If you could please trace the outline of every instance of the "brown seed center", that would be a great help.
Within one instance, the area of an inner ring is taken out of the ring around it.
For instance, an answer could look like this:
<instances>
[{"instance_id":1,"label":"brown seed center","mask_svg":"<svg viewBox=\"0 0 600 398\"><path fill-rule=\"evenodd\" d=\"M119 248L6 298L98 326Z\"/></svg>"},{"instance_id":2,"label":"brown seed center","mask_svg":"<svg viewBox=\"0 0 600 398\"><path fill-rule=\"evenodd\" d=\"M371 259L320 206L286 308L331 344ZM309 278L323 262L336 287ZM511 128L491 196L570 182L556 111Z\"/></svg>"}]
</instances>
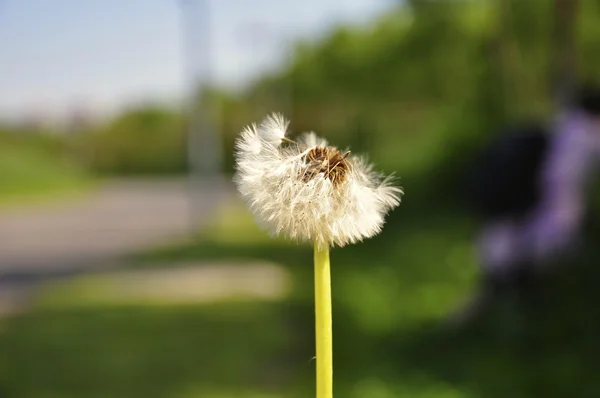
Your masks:
<instances>
[{"instance_id":1,"label":"brown seed center","mask_svg":"<svg viewBox=\"0 0 600 398\"><path fill-rule=\"evenodd\" d=\"M320 174L331 181L335 185L343 183L347 178L347 172L349 171L350 165L347 158L351 152L341 153L338 149L331 147L315 147L306 154L303 159L307 167L303 175L303 180L306 182L314 178Z\"/></svg>"}]
</instances>

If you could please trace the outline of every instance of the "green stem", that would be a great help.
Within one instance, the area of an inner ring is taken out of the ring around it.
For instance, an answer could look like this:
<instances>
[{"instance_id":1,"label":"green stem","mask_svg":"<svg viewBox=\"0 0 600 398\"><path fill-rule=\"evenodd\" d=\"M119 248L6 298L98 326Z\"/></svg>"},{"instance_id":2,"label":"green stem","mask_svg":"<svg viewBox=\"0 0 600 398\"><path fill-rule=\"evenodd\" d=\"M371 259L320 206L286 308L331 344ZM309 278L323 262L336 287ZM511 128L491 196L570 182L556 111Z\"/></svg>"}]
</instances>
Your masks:
<instances>
[{"instance_id":1,"label":"green stem","mask_svg":"<svg viewBox=\"0 0 600 398\"><path fill-rule=\"evenodd\" d=\"M321 249L316 242L314 247L315 281L315 306L316 340L316 371L317 393L316 398L332 398L333 382L332 336L332 318L331 295L331 286L329 252L329 248Z\"/></svg>"}]
</instances>

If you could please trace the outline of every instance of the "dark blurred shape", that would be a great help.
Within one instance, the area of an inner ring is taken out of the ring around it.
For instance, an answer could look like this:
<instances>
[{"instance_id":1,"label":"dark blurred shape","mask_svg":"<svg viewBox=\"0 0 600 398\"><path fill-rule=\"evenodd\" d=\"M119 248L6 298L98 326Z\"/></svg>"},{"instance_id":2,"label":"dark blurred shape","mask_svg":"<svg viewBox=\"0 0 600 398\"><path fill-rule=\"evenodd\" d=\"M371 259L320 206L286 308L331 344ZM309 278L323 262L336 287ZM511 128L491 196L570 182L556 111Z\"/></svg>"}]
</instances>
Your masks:
<instances>
[{"instance_id":1,"label":"dark blurred shape","mask_svg":"<svg viewBox=\"0 0 600 398\"><path fill-rule=\"evenodd\" d=\"M539 185L536 183L548 142L547 130L540 124L530 123L502 130L497 136L478 156L473 165L473 174L468 182L467 193L470 202L473 209L484 217L491 218L516 215L521 216L527 212L539 199L540 194Z\"/></svg>"},{"instance_id":2,"label":"dark blurred shape","mask_svg":"<svg viewBox=\"0 0 600 398\"><path fill-rule=\"evenodd\" d=\"M589 183L600 157L600 125L597 120L600 113L600 90L589 84L580 89L571 107L564 110L548 128L541 123L518 125L505 131L482 151L473 165L473 171L467 189L473 210L483 217L483 225L479 238L480 259L483 275L483 292L462 315L468 319L477 314L499 293L517 290L518 294L529 293L536 280L535 274L558 261L569 261L581 239L581 229L588 212Z\"/></svg>"},{"instance_id":3,"label":"dark blurred shape","mask_svg":"<svg viewBox=\"0 0 600 398\"><path fill-rule=\"evenodd\" d=\"M577 105L583 110L587 113L595 117L600 116L600 87L595 84L589 83L584 85L580 91L579 95L577 99Z\"/></svg>"},{"instance_id":4,"label":"dark blurred shape","mask_svg":"<svg viewBox=\"0 0 600 398\"><path fill-rule=\"evenodd\" d=\"M538 203L541 194L540 190L539 177L552 132L549 127L541 121L529 121L507 127L496 133L493 138L476 157L471 167L473 171L467 183L466 194L471 208L485 218L493 218L507 216L522 217ZM596 85L586 84L578 92L573 105L587 115L594 117L600 116L600 90Z\"/></svg>"}]
</instances>

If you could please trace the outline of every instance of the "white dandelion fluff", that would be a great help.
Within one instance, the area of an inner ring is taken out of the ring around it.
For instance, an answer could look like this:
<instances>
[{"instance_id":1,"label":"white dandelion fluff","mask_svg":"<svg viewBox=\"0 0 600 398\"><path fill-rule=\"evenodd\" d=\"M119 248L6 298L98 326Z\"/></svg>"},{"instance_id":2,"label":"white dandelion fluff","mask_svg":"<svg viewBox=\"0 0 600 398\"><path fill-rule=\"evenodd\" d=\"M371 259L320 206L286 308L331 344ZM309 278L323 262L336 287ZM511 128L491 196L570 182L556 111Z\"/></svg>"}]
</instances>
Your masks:
<instances>
[{"instance_id":1,"label":"white dandelion fluff","mask_svg":"<svg viewBox=\"0 0 600 398\"><path fill-rule=\"evenodd\" d=\"M281 114L272 114L267 117L261 124L258 130L260 137L268 143L275 146L279 146L284 138L289 122L285 120Z\"/></svg>"},{"instance_id":2,"label":"white dandelion fluff","mask_svg":"<svg viewBox=\"0 0 600 398\"><path fill-rule=\"evenodd\" d=\"M236 174L234 178L239 191L260 225L276 235L282 234L299 241L314 242L320 247L343 246L372 237L381 231L386 213L400 204L402 189L392 184L392 178L376 173L365 159L328 145L327 141L318 137L313 133L305 133L295 142L286 137L288 123L281 114L269 115L259 126L252 125L244 129L236 142Z\"/></svg>"}]
</instances>

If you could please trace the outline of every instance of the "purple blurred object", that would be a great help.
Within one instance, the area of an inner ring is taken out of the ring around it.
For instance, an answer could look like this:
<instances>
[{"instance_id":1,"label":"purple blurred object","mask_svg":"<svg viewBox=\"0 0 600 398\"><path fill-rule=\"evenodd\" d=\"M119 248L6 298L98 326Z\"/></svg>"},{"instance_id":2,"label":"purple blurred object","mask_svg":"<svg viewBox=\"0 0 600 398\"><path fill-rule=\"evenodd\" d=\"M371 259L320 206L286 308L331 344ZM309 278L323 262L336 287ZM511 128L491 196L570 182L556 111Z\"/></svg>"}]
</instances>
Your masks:
<instances>
[{"instance_id":1,"label":"purple blurred object","mask_svg":"<svg viewBox=\"0 0 600 398\"><path fill-rule=\"evenodd\" d=\"M540 179L542 197L537 205L524 220L517 220L509 217L491 222L483 230L478 243L484 268L491 273L506 273L520 264L527 263L542 266L555 256L567 252L577 240L580 227L585 211L585 204L586 189L592 172L596 167L600 152L600 124L580 111L571 111L560 116L554 126L548 150L542 168Z\"/></svg>"}]
</instances>

